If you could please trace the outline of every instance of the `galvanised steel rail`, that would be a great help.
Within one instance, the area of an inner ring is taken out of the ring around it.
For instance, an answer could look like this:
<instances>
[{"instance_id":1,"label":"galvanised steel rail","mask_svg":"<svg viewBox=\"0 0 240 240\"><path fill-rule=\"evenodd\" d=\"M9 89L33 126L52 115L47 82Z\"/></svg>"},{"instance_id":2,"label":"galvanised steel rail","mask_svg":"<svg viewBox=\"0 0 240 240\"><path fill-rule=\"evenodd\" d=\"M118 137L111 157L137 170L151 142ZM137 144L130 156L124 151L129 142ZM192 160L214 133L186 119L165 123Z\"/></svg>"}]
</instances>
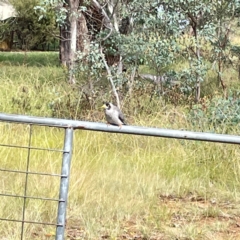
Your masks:
<instances>
[{"instance_id":1,"label":"galvanised steel rail","mask_svg":"<svg viewBox=\"0 0 240 240\"><path fill-rule=\"evenodd\" d=\"M33 125L43 125L40 123L34 123L14 121L14 119L10 117L11 118L7 120L1 117L0 121L14 123L27 123L30 125L29 129L28 138L28 142L27 146L16 145L12 144L4 144L0 143L0 147L16 149L27 149L26 170L9 169L5 169L0 166L0 172L3 172L0 175L4 177L6 173L12 173L19 174L23 175L24 189L24 194L17 194L4 192L3 193L0 185L0 197L3 196L9 198L23 199L21 219L13 219L5 217L0 217L0 222L3 221L14 222L21 223L21 229L19 239L24 240L24 230L25 224L38 224L52 226L56 226L55 240L63 240L64 236L66 220L66 214L68 193L70 173L70 169L72 153L73 143L73 127L65 127L65 133L64 144L63 149L59 149L45 148L35 147L31 146L32 133L32 129ZM31 150L43 151L58 152L62 153L62 160L61 173L49 173L33 171L30 171L29 167L31 159ZM45 176L56 177L60 178L59 197L57 198L53 198L41 196L40 197L32 196L27 194L28 188L29 179L29 175L40 175ZM26 219L26 209L27 203L29 199L35 200L48 201L54 202L58 203L58 210L56 222L48 222L34 221ZM12 188L8 191L12 192ZM8 115L2 114L0 114L6 116Z\"/></svg>"},{"instance_id":2,"label":"galvanised steel rail","mask_svg":"<svg viewBox=\"0 0 240 240\"><path fill-rule=\"evenodd\" d=\"M120 128L116 126L109 126L105 123L88 122L62 119L37 117L21 115L16 115L0 113L0 121L13 123L28 124L30 125L28 146L20 146L16 145L0 144L1 147L22 148L28 150L26 171L0 168L0 172L10 172L14 173L25 174L25 182L24 193L22 196L4 193L0 193L0 196L20 198L24 199L23 203L22 220L0 218L0 221L5 221L22 222L21 236L20 239L23 240L24 223L51 225L56 226L56 231L55 240L63 240L65 228L67 203L69 183L71 161L73 145L73 134L76 129L93 131L97 131L113 133L128 134L138 135L159 137L203 141L236 144L240 144L240 136L232 135L198 132L164 129L149 127L125 126L125 125ZM63 149L56 149L32 147L31 144L31 131L32 125L50 126L65 129L65 136ZM58 202L57 223L49 223L33 221L29 221L25 219L25 207L27 199L38 199ZM49 151L62 152L62 166L61 173L55 173L51 174L47 173L33 171L29 171L30 153L31 150ZM27 195L28 177L30 174L41 175L47 175L60 178L59 198L36 197Z\"/></svg>"},{"instance_id":3,"label":"galvanised steel rail","mask_svg":"<svg viewBox=\"0 0 240 240\"><path fill-rule=\"evenodd\" d=\"M142 135L149 136L171 138L180 139L193 140L213 142L225 143L234 144L240 144L240 136L235 135L219 134L200 132L164 129L149 127L127 126L123 126L121 128L114 126L107 126L107 124L103 123L92 122L71 120L64 119L48 118L27 116L23 115L16 115L6 114L0 113L0 121L2 121L32 124L50 126L63 128L67 128L69 127L74 129L78 129L85 130L106 132L113 133L117 133L138 135Z\"/></svg>"}]
</instances>

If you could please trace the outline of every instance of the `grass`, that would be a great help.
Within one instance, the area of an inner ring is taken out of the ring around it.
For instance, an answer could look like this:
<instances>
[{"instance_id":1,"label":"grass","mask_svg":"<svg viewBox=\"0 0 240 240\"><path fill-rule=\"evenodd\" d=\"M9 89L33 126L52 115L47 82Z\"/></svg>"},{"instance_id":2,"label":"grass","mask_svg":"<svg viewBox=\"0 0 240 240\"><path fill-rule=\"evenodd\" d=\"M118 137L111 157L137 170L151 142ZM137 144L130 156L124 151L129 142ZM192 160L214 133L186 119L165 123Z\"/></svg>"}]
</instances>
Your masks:
<instances>
[{"instance_id":1,"label":"grass","mask_svg":"<svg viewBox=\"0 0 240 240\"><path fill-rule=\"evenodd\" d=\"M37 68L52 66L59 66L59 53L57 52L7 52L1 52L0 57L0 61L1 65L8 66L16 66L35 67L39 67Z\"/></svg>"},{"instance_id":2,"label":"grass","mask_svg":"<svg viewBox=\"0 0 240 240\"><path fill-rule=\"evenodd\" d=\"M157 138L79 131L75 131L74 148L71 172L71 180L69 196L67 232L70 238L75 228L78 238L91 239L98 239L106 235L111 239L121 238L125 235L134 237L139 236L148 238L156 236L165 236L165 239L185 235L192 239L196 239L199 234L206 240L206 233L199 233L194 230L198 219L204 220L209 218L217 220L220 215L221 203L239 204L240 196L238 190L240 186L239 177L239 160L240 151L234 145L214 144L199 142L190 142ZM31 150L30 171L55 173L59 172L61 163L61 154ZM57 197L59 182L56 178L34 176L29 176L28 194L34 196ZM33 146L58 148L62 145L63 131L42 127L33 127ZM26 219L38 221L53 221L56 214L56 205L29 199L26 209ZM1 167L24 170L26 166L27 150L12 150L5 148L1 148L2 157L1 162ZM7 144L12 142L14 136L19 135L17 142L21 146L27 144L27 127L7 126L1 124L1 142ZM19 194L23 192L25 175L11 173L2 175L1 180L4 192ZM13 198L10 206L8 198L2 198L0 205L2 216L21 219L21 208L22 200ZM26 229L26 239L42 239L55 230L47 227L33 228L32 226ZM1 228L1 237L7 237L10 226L14 227L16 223L6 223L7 228ZM179 219L179 213L187 225L176 223ZM202 208L191 206L194 202L198 203L202 201ZM229 218L236 214L227 209ZM18 239L17 230L12 239ZM215 227L209 232L215 231ZM174 231L177 225L177 232ZM205 228L210 228L206 224Z\"/></svg>"},{"instance_id":3,"label":"grass","mask_svg":"<svg viewBox=\"0 0 240 240\"><path fill-rule=\"evenodd\" d=\"M67 217L66 239L209 239L236 239L240 237L238 228L240 219L240 196L239 192L240 184L240 149L234 145L190 141L95 132L75 130L74 135L74 145L71 171ZM54 64L44 66L42 61L40 69L36 64L17 64L20 60L7 62L7 54L1 62L0 112L27 114L41 116L51 116L52 110L48 104L64 98L70 90L69 86L63 83L63 71ZM154 107L158 111L147 115L136 114L128 118L131 125L150 126L178 129L190 129L191 127L187 120L184 107L158 106L151 103L148 108ZM31 150L29 170L35 172L60 173L62 153L35 150ZM29 174L27 196L58 198L59 178ZM33 126L31 145L35 147L60 149L63 145L64 130L46 127ZM45 222L55 222L57 210L56 202L41 201L32 199L26 201L26 220ZM5 123L0 123L0 144L27 146L29 139L29 126ZM0 163L1 168L25 171L27 166L28 149L19 148L11 148L0 146ZM1 193L23 195L25 183L26 174L1 172L0 179ZM12 198L0 196L0 218L21 219L23 200L19 198ZM54 239L55 228L50 226L26 224L24 230L24 239ZM21 223L1 221L0 228L1 239L14 240L20 238ZM85 118L100 121L104 121L103 113L95 109ZM55 53L51 53L40 59L53 57ZM238 134L239 129L234 129L233 133ZM126 102L123 108L127 111ZM71 111L67 106L65 111Z\"/></svg>"}]
</instances>

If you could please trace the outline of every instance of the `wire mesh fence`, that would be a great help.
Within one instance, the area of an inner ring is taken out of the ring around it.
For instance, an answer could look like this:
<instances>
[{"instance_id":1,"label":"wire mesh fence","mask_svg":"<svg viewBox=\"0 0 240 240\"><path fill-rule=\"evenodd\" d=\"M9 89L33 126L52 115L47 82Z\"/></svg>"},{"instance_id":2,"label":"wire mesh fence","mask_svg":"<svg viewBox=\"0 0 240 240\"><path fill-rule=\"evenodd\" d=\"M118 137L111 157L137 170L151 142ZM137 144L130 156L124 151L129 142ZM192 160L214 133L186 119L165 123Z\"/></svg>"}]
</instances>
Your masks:
<instances>
[{"instance_id":1,"label":"wire mesh fence","mask_svg":"<svg viewBox=\"0 0 240 240\"><path fill-rule=\"evenodd\" d=\"M1 239L10 239L9 234L14 239L44 239L44 237L54 237L59 240L64 239L64 231L65 227L67 198L70 172L70 167L72 147L73 128L65 128L61 141L59 138L58 145L63 145L63 148L53 148L49 146L40 147L34 146L38 141L39 128L34 135L34 126L31 124L24 127L25 134L21 136L13 136L16 132L18 128L23 128L23 127L14 125L10 127L5 124L1 124L1 137L0 149L1 155L0 166L0 196L1 200L0 207L0 220L2 228L0 233ZM46 139L48 130L45 129ZM15 141L23 144L14 144ZM49 145L47 142L42 145ZM51 166L50 169L47 165Z\"/></svg>"}]
</instances>

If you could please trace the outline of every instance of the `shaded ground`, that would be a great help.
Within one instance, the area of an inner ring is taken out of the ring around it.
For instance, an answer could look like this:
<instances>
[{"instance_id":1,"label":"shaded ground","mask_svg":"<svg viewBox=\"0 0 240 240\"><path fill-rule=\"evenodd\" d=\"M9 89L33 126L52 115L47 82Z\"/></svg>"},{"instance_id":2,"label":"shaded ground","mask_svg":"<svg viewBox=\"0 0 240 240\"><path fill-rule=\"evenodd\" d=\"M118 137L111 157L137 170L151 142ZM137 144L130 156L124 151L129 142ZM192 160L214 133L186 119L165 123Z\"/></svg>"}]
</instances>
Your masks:
<instances>
[{"instance_id":1,"label":"shaded ground","mask_svg":"<svg viewBox=\"0 0 240 240\"><path fill-rule=\"evenodd\" d=\"M122 225L122 233L117 238L109 236L108 234L100 234L99 239L116 239L121 240L125 239L130 240L168 240L172 239L179 240L202 239L227 240L240 239L240 204L233 204L230 202L218 202L215 199L207 200L190 193L187 197L183 198L176 197L171 195L167 196L159 196L159 208L165 208L168 212L165 219L160 223L158 228L154 227L146 234L141 233L139 230L139 226L135 220L123 222ZM69 220L67 228L67 233L68 239L74 240L79 239L87 239L84 229L77 227L77 221L73 221Z\"/></svg>"}]
</instances>

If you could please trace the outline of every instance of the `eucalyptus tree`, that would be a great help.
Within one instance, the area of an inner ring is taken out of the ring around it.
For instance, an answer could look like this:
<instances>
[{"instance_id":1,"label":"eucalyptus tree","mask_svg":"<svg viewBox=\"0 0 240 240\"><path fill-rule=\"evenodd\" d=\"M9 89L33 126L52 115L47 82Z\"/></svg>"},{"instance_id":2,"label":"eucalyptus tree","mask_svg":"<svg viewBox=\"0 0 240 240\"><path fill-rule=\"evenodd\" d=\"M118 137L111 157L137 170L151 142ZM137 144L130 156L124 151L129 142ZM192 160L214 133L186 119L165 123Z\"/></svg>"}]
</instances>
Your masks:
<instances>
[{"instance_id":1,"label":"eucalyptus tree","mask_svg":"<svg viewBox=\"0 0 240 240\"><path fill-rule=\"evenodd\" d=\"M227 87L222 75L224 68L224 63L228 60L232 47L229 38L235 18L238 16L238 10L240 6L240 2L237 0L233 0L225 1L223 0L213 1L212 13L214 17L215 29L215 34L208 38L213 48L212 53L212 62L215 69L217 73L218 84L222 87L225 97L226 95L226 89Z\"/></svg>"},{"instance_id":2,"label":"eucalyptus tree","mask_svg":"<svg viewBox=\"0 0 240 240\"><path fill-rule=\"evenodd\" d=\"M54 9L56 17L56 22L60 29L60 60L63 65L68 67L69 71L69 82L74 83L75 81L73 72L74 70L74 55L76 51L77 31L77 20L78 12L77 14L79 4L79 0L44 0L34 6L35 12L39 14L39 20L44 19L46 16L49 9Z\"/></svg>"},{"instance_id":3,"label":"eucalyptus tree","mask_svg":"<svg viewBox=\"0 0 240 240\"><path fill-rule=\"evenodd\" d=\"M182 39L181 45L185 44L186 50L182 49L182 53L185 56L189 63L189 69L185 69L182 74L186 76L187 82L187 87L193 87L195 90L195 101L198 102L200 97L201 87L201 83L204 79L208 68L207 61L214 59L213 61L217 66L216 70L218 74L218 80L224 90L226 86L222 77L223 64L227 48L229 45L229 35L231 27L239 1L237 0L227 0L229 1L221 0L212 1L206 0L201 1L193 0L167 0L162 2L163 10L161 14L163 19L167 20L166 24L171 29L179 31L179 23L184 23L190 27L190 31L184 31L186 36L180 39L178 35L178 40ZM202 53L207 52L207 55Z\"/></svg>"},{"instance_id":4,"label":"eucalyptus tree","mask_svg":"<svg viewBox=\"0 0 240 240\"><path fill-rule=\"evenodd\" d=\"M89 53L91 45L90 44L90 40L93 39L96 29L99 31L103 28L108 28L112 33L113 27L106 12L97 0L88 1L80 0L42 0L40 5L35 6L35 11L38 11L41 19L43 18L47 12L47 8L49 7L55 10L56 16L56 21L60 29L60 58L62 65L66 66L68 70L68 79L69 83L74 84L76 81L75 77L76 65L78 56L82 61L82 63L86 63ZM90 25L96 24L91 20L95 17L90 15L96 13L100 15L100 17L96 18L97 22L97 27L95 28ZM91 32L91 26L92 28L93 32ZM114 16L114 12L112 15Z\"/></svg>"},{"instance_id":5,"label":"eucalyptus tree","mask_svg":"<svg viewBox=\"0 0 240 240\"><path fill-rule=\"evenodd\" d=\"M189 68L184 69L181 73L182 79L186 79L185 82L185 87L184 91L191 91L191 89L195 89L195 101L198 102L200 97L200 87L206 73L206 66L201 53L201 49L203 48L203 39L212 31L211 26L210 17L211 9L211 5L209 0L202 1L190 0L183 1L179 0L169 0L164 2L163 8L164 10L162 14L164 18L168 20L168 25L172 25L173 32L184 33L185 34L183 37L177 36L180 49L181 47L181 55L187 60L189 64Z\"/></svg>"},{"instance_id":6,"label":"eucalyptus tree","mask_svg":"<svg viewBox=\"0 0 240 240\"><path fill-rule=\"evenodd\" d=\"M69 83L76 83L75 75L77 64L77 60L81 59L81 62L77 65L85 65L90 62L94 64L96 68L100 67L98 63L99 59L93 59L90 50L95 51L95 55L99 54L101 60L107 69L110 82L119 107L119 99L112 76L111 70L108 63L105 58L106 53L105 49L108 48L103 43L107 41L112 35L119 35L119 20L117 16L117 12L119 1L112 0L106 3L95 0L88 1L80 0L43 0L41 5L35 7L36 11L40 12L40 19L44 18L47 11L46 10L49 6L53 9L55 9L56 15L56 20L60 28L60 59L63 65L67 67L68 71L68 79ZM99 46L97 54L96 52L96 46ZM94 50L92 48L94 45Z\"/></svg>"},{"instance_id":7,"label":"eucalyptus tree","mask_svg":"<svg viewBox=\"0 0 240 240\"><path fill-rule=\"evenodd\" d=\"M234 15L233 12L238 0L218 1L205 0L201 1L193 0L164 0L166 1L152 0L145 1L141 0L111 0L107 1L101 0L42 0L42 5L34 8L42 11L42 17L45 15L47 6L55 9L57 22L60 27L60 40L61 42L60 53L62 64L68 67L68 79L70 83L75 83L76 69L80 69L88 73L89 78L94 78L104 66L107 70L109 79L118 105L119 105L119 99L116 87L117 82L122 78L122 64L128 65L132 72L130 79L130 87L134 82L134 75L139 63L143 63L155 69L157 74L161 75L167 71L169 65L179 60L179 56L189 63L189 66L181 70L177 75L178 78L185 79L185 92L190 92L194 89L196 102L199 101L201 90L201 83L205 78L208 67L203 50L207 49L207 42L210 46L210 50L214 46L214 54L220 51L223 53L217 55L216 61L221 60L225 49L219 50L221 47L226 46L226 42L223 37L228 38L228 34L229 24L226 28L226 22L231 20ZM218 63L219 68L218 71L220 77L222 69ZM183 38L182 32L186 32ZM191 32L186 29L190 28Z\"/></svg>"},{"instance_id":8,"label":"eucalyptus tree","mask_svg":"<svg viewBox=\"0 0 240 240\"><path fill-rule=\"evenodd\" d=\"M140 62L154 66L158 74L162 74L167 65L173 62L177 50L178 52L177 39L180 34L180 21L185 19L185 15L179 11L178 6L179 1L170 1L165 3L154 0L145 1L133 0L127 1L111 0L106 2L94 0L89 1L69 0L43 0L43 5L35 8L46 14L46 6L50 6L56 10L57 21L60 27L61 35L61 44L60 53L62 64L68 66L69 76L69 82L74 84L75 80L74 74L77 57L81 59L80 65L83 63L90 62L95 65L93 68L101 67L98 63L97 59L92 59L91 46L95 46L95 56L96 54L96 45L100 46L98 53L103 64L107 70L109 79L119 106L119 101L114 82L121 75L123 62L133 68L131 80L132 85L136 68ZM109 68L109 59L104 59L110 52L113 57L113 62L117 59L117 68ZM92 19L96 18L96 13L98 14L97 23L93 23ZM77 39L81 39L79 46L77 46ZM76 24L80 18L80 25ZM89 44L94 41L96 44Z\"/></svg>"}]
</instances>

